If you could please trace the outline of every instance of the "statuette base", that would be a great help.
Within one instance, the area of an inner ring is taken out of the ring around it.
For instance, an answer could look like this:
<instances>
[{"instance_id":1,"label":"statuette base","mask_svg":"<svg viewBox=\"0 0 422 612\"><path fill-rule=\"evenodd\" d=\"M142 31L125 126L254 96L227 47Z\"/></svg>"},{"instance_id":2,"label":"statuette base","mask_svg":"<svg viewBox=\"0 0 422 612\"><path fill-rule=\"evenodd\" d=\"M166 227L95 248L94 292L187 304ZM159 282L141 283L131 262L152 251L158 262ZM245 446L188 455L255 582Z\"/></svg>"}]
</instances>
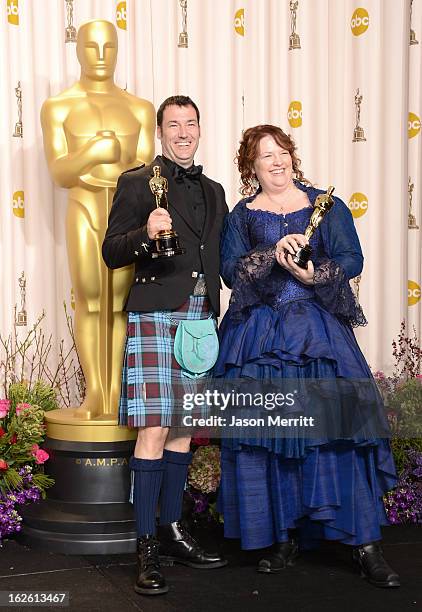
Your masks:
<instances>
[{"instance_id":1,"label":"statuette base","mask_svg":"<svg viewBox=\"0 0 422 612\"><path fill-rule=\"evenodd\" d=\"M178 47L181 48L188 48L188 33L186 32L182 32L179 34L179 38Z\"/></svg>"},{"instance_id":2,"label":"statuette base","mask_svg":"<svg viewBox=\"0 0 422 612\"><path fill-rule=\"evenodd\" d=\"M289 50L298 49L302 48L301 47L300 43L300 39L299 35L295 33L296 34L291 34L289 38Z\"/></svg>"},{"instance_id":3,"label":"statuette base","mask_svg":"<svg viewBox=\"0 0 422 612\"><path fill-rule=\"evenodd\" d=\"M15 125L15 130L13 134L13 137L18 137L22 138L23 136L23 126L21 122L17 122Z\"/></svg>"},{"instance_id":4,"label":"statuette base","mask_svg":"<svg viewBox=\"0 0 422 612\"><path fill-rule=\"evenodd\" d=\"M151 252L151 256L153 259L161 257L172 257L178 255L185 254L187 250L179 245L179 236L173 231L164 232L157 234L154 245L155 249Z\"/></svg>"},{"instance_id":5,"label":"statuette base","mask_svg":"<svg viewBox=\"0 0 422 612\"><path fill-rule=\"evenodd\" d=\"M309 260L312 252L312 247L308 244L300 248L292 258L293 262L301 268L303 269L307 269Z\"/></svg>"},{"instance_id":6,"label":"statuette base","mask_svg":"<svg viewBox=\"0 0 422 612\"><path fill-rule=\"evenodd\" d=\"M410 45L414 45L419 44L419 42L416 38L416 35L414 30L412 28L410 31L410 36L409 43Z\"/></svg>"},{"instance_id":7,"label":"statuette base","mask_svg":"<svg viewBox=\"0 0 422 612\"><path fill-rule=\"evenodd\" d=\"M409 214L408 217L408 229L419 229L419 227L416 222L416 218L413 214Z\"/></svg>"},{"instance_id":8,"label":"statuette base","mask_svg":"<svg viewBox=\"0 0 422 612\"><path fill-rule=\"evenodd\" d=\"M364 129L360 127L356 127L354 130L354 133L353 142L366 141L365 135L364 133Z\"/></svg>"},{"instance_id":9,"label":"statuette base","mask_svg":"<svg viewBox=\"0 0 422 612\"><path fill-rule=\"evenodd\" d=\"M19 311L17 315L16 325L19 326L27 326L27 315L26 311Z\"/></svg>"}]
</instances>

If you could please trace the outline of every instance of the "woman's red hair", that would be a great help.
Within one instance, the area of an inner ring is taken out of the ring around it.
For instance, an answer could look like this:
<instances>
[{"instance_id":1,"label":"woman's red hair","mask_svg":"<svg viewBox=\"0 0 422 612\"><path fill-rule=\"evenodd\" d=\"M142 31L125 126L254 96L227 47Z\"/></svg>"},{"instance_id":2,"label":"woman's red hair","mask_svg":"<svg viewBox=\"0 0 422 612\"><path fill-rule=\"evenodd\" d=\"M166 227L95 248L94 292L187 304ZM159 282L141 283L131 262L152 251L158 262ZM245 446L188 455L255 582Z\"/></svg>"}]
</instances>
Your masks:
<instances>
[{"instance_id":1,"label":"woman's red hair","mask_svg":"<svg viewBox=\"0 0 422 612\"><path fill-rule=\"evenodd\" d=\"M256 180L254 169L254 163L258 155L258 149L260 140L265 136L271 136L279 146L288 151L291 154L293 171L296 179L309 185L309 181L304 176L302 170L299 169L300 161L296 154L296 146L292 138L283 132L279 127L273 125L265 124L249 128L244 133L235 160L238 166L241 177L241 187L240 192L244 195L252 195L256 190Z\"/></svg>"}]
</instances>

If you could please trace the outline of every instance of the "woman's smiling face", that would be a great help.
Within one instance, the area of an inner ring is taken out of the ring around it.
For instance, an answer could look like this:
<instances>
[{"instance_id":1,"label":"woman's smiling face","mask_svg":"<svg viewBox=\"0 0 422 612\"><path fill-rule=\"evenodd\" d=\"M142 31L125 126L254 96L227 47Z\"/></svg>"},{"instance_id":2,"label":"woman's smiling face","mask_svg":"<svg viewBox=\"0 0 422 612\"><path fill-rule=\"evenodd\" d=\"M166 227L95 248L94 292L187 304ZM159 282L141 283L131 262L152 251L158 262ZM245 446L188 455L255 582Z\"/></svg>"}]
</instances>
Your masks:
<instances>
[{"instance_id":1,"label":"woman's smiling face","mask_svg":"<svg viewBox=\"0 0 422 612\"><path fill-rule=\"evenodd\" d=\"M282 191L291 185L293 172L292 163L292 159L289 151L283 148L269 135L264 135L260 141L258 147L258 153L254 163L254 168L255 172L263 191Z\"/></svg>"}]
</instances>

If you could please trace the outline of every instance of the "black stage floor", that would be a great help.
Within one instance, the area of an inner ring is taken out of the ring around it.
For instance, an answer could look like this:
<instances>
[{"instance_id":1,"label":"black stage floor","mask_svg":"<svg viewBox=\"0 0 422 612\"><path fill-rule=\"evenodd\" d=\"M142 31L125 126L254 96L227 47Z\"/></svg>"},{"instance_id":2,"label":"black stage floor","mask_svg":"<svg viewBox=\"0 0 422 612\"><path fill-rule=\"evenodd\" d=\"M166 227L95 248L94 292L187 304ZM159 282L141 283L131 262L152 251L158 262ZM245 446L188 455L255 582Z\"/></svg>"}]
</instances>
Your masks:
<instances>
[{"instance_id":1,"label":"black stage floor","mask_svg":"<svg viewBox=\"0 0 422 612\"><path fill-rule=\"evenodd\" d=\"M12 539L5 542L0 550L0 590L70 591L70 606L66 608L51 607L46 609L78 611L121 612L133 610L152 612L227 612L231 611L296 612L379 612L422 611L422 528L414 526L400 526L384 529L384 555L401 576L402 587L398 589L381 589L371 586L356 573L350 562L350 550L344 546L328 543L316 552L303 553L294 567L286 569L279 575L262 575L255 572L255 563L262 553L239 551L238 542L223 540L220 529L215 527L199 533L214 545L218 544L229 560L228 567L215 570L195 570L179 566L163 568L170 588L167 595L149 597L137 596L132 587L136 569L134 555L86 556L66 556L28 549ZM10 610L39 610L39 607L9 607Z\"/></svg>"}]
</instances>

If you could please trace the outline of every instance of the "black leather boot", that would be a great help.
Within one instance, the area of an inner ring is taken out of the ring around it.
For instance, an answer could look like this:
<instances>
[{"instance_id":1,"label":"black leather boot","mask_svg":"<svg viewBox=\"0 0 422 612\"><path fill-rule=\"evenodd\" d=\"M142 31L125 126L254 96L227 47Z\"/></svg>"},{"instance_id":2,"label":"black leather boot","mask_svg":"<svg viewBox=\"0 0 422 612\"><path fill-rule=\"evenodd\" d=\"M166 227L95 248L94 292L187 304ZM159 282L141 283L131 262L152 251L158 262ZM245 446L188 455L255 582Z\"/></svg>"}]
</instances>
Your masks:
<instances>
[{"instance_id":1,"label":"black leather boot","mask_svg":"<svg viewBox=\"0 0 422 612\"><path fill-rule=\"evenodd\" d=\"M190 534L181 522L174 522L167 525L160 525L158 528L158 535L160 543L160 561L164 564L172 565L174 563L179 563L193 568L204 569L209 569L221 567L227 565L227 561L218 554L204 551L197 542Z\"/></svg>"},{"instance_id":2,"label":"black leather boot","mask_svg":"<svg viewBox=\"0 0 422 612\"><path fill-rule=\"evenodd\" d=\"M353 560L359 565L361 572L361 576L366 578L373 585L386 588L391 587L400 587L400 582L398 574L388 565L383 556L382 548L378 542L373 542L368 544L362 545L353 549Z\"/></svg>"},{"instance_id":3,"label":"black leather boot","mask_svg":"<svg viewBox=\"0 0 422 612\"><path fill-rule=\"evenodd\" d=\"M259 561L257 571L263 573L277 573L289 566L294 565L294 559L299 555L298 544L294 539L291 539L287 542L277 543L273 546L273 550L264 558Z\"/></svg>"},{"instance_id":4,"label":"black leather boot","mask_svg":"<svg viewBox=\"0 0 422 612\"><path fill-rule=\"evenodd\" d=\"M141 536L137 541L138 571L138 576L134 588L137 593L144 595L154 595L163 594L168 592L168 587L160 570L160 565L158 553L159 543L155 536L149 535Z\"/></svg>"}]
</instances>

